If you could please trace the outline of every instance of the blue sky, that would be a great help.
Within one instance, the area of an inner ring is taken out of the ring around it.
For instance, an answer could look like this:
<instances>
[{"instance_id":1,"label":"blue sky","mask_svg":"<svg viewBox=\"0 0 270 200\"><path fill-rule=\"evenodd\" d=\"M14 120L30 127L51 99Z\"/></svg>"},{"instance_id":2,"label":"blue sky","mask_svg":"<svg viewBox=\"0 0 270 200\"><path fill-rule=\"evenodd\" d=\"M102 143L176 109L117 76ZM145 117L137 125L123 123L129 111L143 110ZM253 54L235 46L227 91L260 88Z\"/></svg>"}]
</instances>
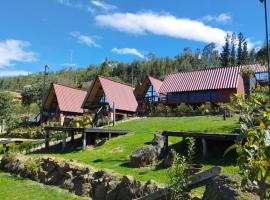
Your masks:
<instances>
[{"instance_id":1,"label":"blue sky","mask_svg":"<svg viewBox=\"0 0 270 200\"><path fill-rule=\"evenodd\" d=\"M67 0L9 0L0 2L0 76L6 76L31 73L41 71L45 64L49 64L53 71L71 67L85 67L91 64L100 64L105 58L127 62L137 59L142 61L147 53L152 52L157 56L167 56L172 57L181 52L184 47L201 48L209 42L215 42L221 47L226 32L243 32L249 42L249 48L260 46L265 40L263 5L257 0L166 0Z\"/></svg>"}]
</instances>

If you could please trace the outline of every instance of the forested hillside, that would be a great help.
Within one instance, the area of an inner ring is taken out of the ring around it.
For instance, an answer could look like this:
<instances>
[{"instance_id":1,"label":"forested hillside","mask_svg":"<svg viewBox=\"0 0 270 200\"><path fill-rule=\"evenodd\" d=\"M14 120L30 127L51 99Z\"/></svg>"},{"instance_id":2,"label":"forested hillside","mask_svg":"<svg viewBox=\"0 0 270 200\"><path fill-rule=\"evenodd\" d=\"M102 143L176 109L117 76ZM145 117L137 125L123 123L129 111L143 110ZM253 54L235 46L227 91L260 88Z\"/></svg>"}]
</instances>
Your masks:
<instances>
[{"instance_id":1,"label":"forested hillside","mask_svg":"<svg viewBox=\"0 0 270 200\"><path fill-rule=\"evenodd\" d=\"M142 82L146 75L150 75L160 79L163 79L166 74L176 72L211 67L259 63L264 64L266 61L265 52L266 48L263 47L255 52L255 49L247 50L247 43L242 33L229 35L225 38L225 43L220 54L215 44L211 43L205 46L202 50L198 49L193 50L187 47L183 49L182 53L172 58L167 57L159 58L152 54L148 54L146 60L140 61L133 61L129 63L118 62L106 59L104 62L99 65L90 65L86 67L82 67L77 69L67 69L54 72L50 72L47 78L47 83L54 82L62 84L86 89L97 74L111 77L132 84L132 73L134 78L134 86ZM0 90L21 91L25 86L32 85L43 85L43 75L41 71L40 73L31 74L27 76L23 76L4 78L0 78Z\"/></svg>"}]
</instances>

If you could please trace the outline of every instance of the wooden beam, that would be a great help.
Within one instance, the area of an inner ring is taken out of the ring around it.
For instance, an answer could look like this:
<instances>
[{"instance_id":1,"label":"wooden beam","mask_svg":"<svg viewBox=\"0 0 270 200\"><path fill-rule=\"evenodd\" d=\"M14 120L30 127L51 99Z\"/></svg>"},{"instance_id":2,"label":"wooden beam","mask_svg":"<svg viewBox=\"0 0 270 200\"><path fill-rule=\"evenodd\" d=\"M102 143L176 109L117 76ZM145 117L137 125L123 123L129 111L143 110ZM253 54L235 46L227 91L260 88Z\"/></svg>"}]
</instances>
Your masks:
<instances>
[{"instance_id":1,"label":"wooden beam","mask_svg":"<svg viewBox=\"0 0 270 200\"><path fill-rule=\"evenodd\" d=\"M189 190L199 186L202 184L208 183L207 182L208 180L220 174L221 172L221 167L214 167L210 169L200 173L194 175L189 178L189 182L187 188L187 190ZM135 199L138 200L156 200L168 197L170 196L173 187L171 186L172 187L165 188L158 191L152 193L146 196L139 198Z\"/></svg>"},{"instance_id":2,"label":"wooden beam","mask_svg":"<svg viewBox=\"0 0 270 200\"><path fill-rule=\"evenodd\" d=\"M210 133L196 132L178 131L164 131L162 134L164 135L178 137L192 137L197 139L204 138L210 140L222 140L235 141L239 134L231 133L219 133L221 134L214 133Z\"/></svg>"},{"instance_id":3,"label":"wooden beam","mask_svg":"<svg viewBox=\"0 0 270 200\"><path fill-rule=\"evenodd\" d=\"M203 158L206 158L207 154L207 144L205 138L201 138L203 150L202 154L203 152Z\"/></svg>"},{"instance_id":4,"label":"wooden beam","mask_svg":"<svg viewBox=\"0 0 270 200\"><path fill-rule=\"evenodd\" d=\"M64 151L66 147L66 136L65 132L63 132L61 133L62 139L62 151Z\"/></svg>"}]
</instances>

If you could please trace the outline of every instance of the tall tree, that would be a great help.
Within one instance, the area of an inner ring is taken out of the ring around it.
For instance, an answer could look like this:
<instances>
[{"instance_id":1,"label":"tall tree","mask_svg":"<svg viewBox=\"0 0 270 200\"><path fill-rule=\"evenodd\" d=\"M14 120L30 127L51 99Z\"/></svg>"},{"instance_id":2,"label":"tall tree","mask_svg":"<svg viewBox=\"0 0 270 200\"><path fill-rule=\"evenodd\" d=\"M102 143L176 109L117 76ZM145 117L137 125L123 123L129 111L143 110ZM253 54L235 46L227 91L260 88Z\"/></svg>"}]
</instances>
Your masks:
<instances>
[{"instance_id":1,"label":"tall tree","mask_svg":"<svg viewBox=\"0 0 270 200\"><path fill-rule=\"evenodd\" d=\"M222 46L222 51L220 55L221 63L222 66L226 67L230 66L230 46L229 39L230 41L230 36L228 33L225 39L225 43L223 47Z\"/></svg>"},{"instance_id":2,"label":"tall tree","mask_svg":"<svg viewBox=\"0 0 270 200\"><path fill-rule=\"evenodd\" d=\"M247 46L247 41L244 41L243 46L243 64L249 64L249 54Z\"/></svg>"},{"instance_id":3,"label":"tall tree","mask_svg":"<svg viewBox=\"0 0 270 200\"><path fill-rule=\"evenodd\" d=\"M256 63L256 52L254 48L250 50L252 51L249 52L249 64L252 64Z\"/></svg>"},{"instance_id":4,"label":"tall tree","mask_svg":"<svg viewBox=\"0 0 270 200\"><path fill-rule=\"evenodd\" d=\"M240 65L244 64L243 55L243 45L245 41L244 35L240 32L238 35L238 47L237 60L237 64Z\"/></svg>"},{"instance_id":5,"label":"tall tree","mask_svg":"<svg viewBox=\"0 0 270 200\"><path fill-rule=\"evenodd\" d=\"M0 119L2 123L2 119L3 121L4 119L9 127L11 123L12 125L12 112L13 108L12 101L12 97L9 92L0 92Z\"/></svg>"},{"instance_id":6,"label":"tall tree","mask_svg":"<svg viewBox=\"0 0 270 200\"><path fill-rule=\"evenodd\" d=\"M231 66L235 66L237 62L236 61L236 50L235 45L236 39L236 35L237 34L233 33L231 39L231 53L230 58Z\"/></svg>"}]
</instances>

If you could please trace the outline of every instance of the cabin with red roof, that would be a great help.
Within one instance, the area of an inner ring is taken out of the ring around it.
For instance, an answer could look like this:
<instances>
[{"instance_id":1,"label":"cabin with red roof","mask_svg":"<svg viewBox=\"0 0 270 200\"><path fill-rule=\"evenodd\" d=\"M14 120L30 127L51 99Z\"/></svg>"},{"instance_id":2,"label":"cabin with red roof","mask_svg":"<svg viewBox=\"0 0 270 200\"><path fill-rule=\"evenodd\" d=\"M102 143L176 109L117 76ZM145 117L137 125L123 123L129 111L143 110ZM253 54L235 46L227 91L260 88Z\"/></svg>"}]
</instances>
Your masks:
<instances>
[{"instance_id":1,"label":"cabin with red roof","mask_svg":"<svg viewBox=\"0 0 270 200\"><path fill-rule=\"evenodd\" d=\"M198 104L209 102L213 103L226 102L230 101L230 96L236 93L245 94L244 81L241 75L241 69L244 67L238 66L236 67L227 67L207 68L207 69L176 73L167 75L164 80L159 92L161 94L163 103L171 105L176 105L181 103Z\"/></svg>"},{"instance_id":2,"label":"cabin with red roof","mask_svg":"<svg viewBox=\"0 0 270 200\"><path fill-rule=\"evenodd\" d=\"M144 80L141 85L137 86L134 92L134 93L139 104L142 103L148 103L159 102L160 98L159 90L162 84L162 81L158 79L154 78L150 76L147 76Z\"/></svg>"},{"instance_id":3,"label":"cabin with red roof","mask_svg":"<svg viewBox=\"0 0 270 200\"><path fill-rule=\"evenodd\" d=\"M101 109L105 110L105 114L112 119L112 113L114 108L116 112L116 119L120 119L128 115L134 115L137 111L138 104L134 94L134 90L130 85L102 76L97 76L93 82L89 90L83 103L83 109L87 109L91 112L96 113Z\"/></svg>"},{"instance_id":4,"label":"cabin with red roof","mask_svg":"<svg viewBox=\"0 0 270 200\"><path fill-rule=\"evenodd\" d=\"M52 83L48 93L44 101L44 106L43 104L44 111L48 113L48 119L57 119L62 124L64 123L65 119L71 116L77 115L81 115L85 112L84 111L82 107L83 102L87 94L87 91L58 84Z\"/></svg>"}]
</instances>

